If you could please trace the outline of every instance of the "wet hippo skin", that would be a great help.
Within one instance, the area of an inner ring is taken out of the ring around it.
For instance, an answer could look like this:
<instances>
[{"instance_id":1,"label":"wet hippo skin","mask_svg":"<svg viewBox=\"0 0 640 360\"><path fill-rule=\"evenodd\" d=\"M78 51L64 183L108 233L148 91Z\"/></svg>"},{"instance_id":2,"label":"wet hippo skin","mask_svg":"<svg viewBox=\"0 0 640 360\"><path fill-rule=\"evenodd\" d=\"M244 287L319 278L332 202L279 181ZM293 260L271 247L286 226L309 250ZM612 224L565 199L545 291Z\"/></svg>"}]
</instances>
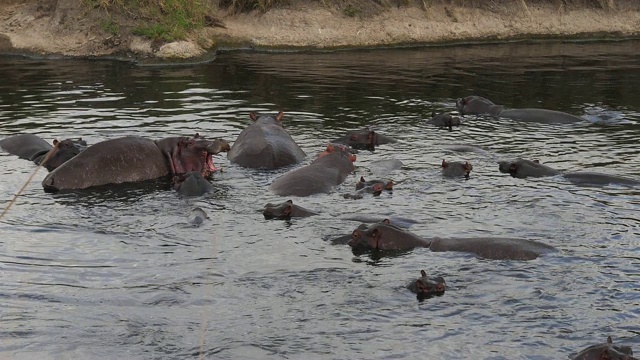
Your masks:
<instances>
[{"instance_id":1,"label":"wet hippo skin","mask_svg":"<svg viewBox=\"0 0 640 360\"><path fill-rule=\"evenodd\" d=\"M91 146L47 175L42 183L46 192L53 192L63 190L83 189L95 186L133 182L155 179L169 175L183 174L192 171L200 172L205 177L218 170L213 164L212 155L229 149L228 142L219 139L211 141L204 139L197 134L193 137L175 137L167 138L156 141L139 137L127 137L107 140Z\"/></svg>"},{"instance_id":2,"label":"wet hippo skin","mask_svg":"<svg viewBox=\"0 0 640 360\"><path fill-rule=\"evenodd\" d=\"M395 140L384 135L380 134L369 128L365 128L361 130L348 131L346 135L331 142L334 143L347 145L355 149L368 150L374 150L376 146L389 143L395 142Z\"/></svg>"},{"instance_id":3,"label":"wet hippo skin","mask_svg":"<svg viewBox=\"0 0 640 360\"><path fill-rule=\"evenodd\" d=\"M275 203L267 203L264 207L263 211L263 215L266 219L270 219L287 220L293 218L299 218L312 216L317 215L317 213L294 204L292 200L288 200L281 203L273 204Z\"/></svg>"},{"instance_id":4,"label":"wet hippo skin","mask_svg":"<svg viewBox=\"0 0 640 360\"><path fill-rule=\"evenodd\" d=\"M195 171L191 171L187 173L175 175L173 179L173 188L179 193L184 196L191 197L201 196L205 194L213 192L215 190L213 185L199 172Z\"/></svg>"},{"instance_id":5,"label":"wet hippo skin","mask_svg":"<svg viewBox=\"0 0 640 360\"><path fill-rule=\"evenodd\" d=\"M258 114L251 112L250 117L254 122L243 130L234 143L227 155L228 159L232 162L244 167L253 168L274 169L299 163L305 158L305 154L282 125L283 112L280 112L275 116L264 114Z\"/></svg>"},{"instance_id":6,"label":"wet hippo skin","mask_svg":"<svg viewBox=\"0 0 640 360\"><path fill-rule=\"evenodd\" d=\"M368 226L362 225L353 231L351 240L347 243L355 250L361 251L366 249L379 250L409 250L419 247L426 247L435 252L449 251L471 253L485 259L506 260L533 260L544 254L556 251L554 247L534 241L525 239L480 237L476 238L423 238L407 230L391 224L387 219L385 221Z\"/></svg>"},{"instance_id":7,"label":"wet hippo skin","mask_svg":"<svg viewBox=\"0 0 640 360\"><path fill-rule=\"evenodd\" d=\"M507 109L501 105L497 105L485 98L478 96L472 95L466 97L457 99L456 106L461 115L488 115L498 117L508 118L513 120L554 124L564 124L582 122L586 121L585 119L566 113L559 111L535 108Z\"/></svg>"},{"instance_id":8,"label":"wet hippo skin","mask_svg":"<svg viewBox=\"0 0 640 360\"><path fill-rule=\"evenodd\" d=\"M353 163L357 157L351 153L348 148L337 144L329 144L326 150L322 153L310 164L297 169L292 170L275 179L269 189L277 195L284 196L307 196L319 193L329 193L338 185L340 185L355 168Z\"/></svg>"},{"instance_id":9,"label":"wet hippo skin","mask_svg":"<svg viewBox=\"0 0 640 360\"><path fill-rule=\"evenodd\" d=\"M581 351L570 359L575 360L639 360L633 356L633 352L630 346L618 345L614 345L612 342L612 338L609 336L606 343L598 344L590 346Z\"/></svg>"},{"instance_id":10,"label":"wet hippo skin","mask_svg":"<svg viewBox=\"0 0 640 360\"><path fill-rule=\"evenodd\" d=\"M406 288L417 295L418 299L424 299L429 298L435 296L440 296L444 294L446 287L445 281L443 277L428 277L425 271L423 269L421 272L421 277L410 282L406 287Z\"/></svg>"},{"instance_id":11,"label":"wet hippo skin","mask_svg":"<svg viewBox=\"0 0 640 360\"><path fill-rule=\"evenodd\" d=\"M470 173L473 169L472 165L468 162L459 162L455 161L449 162L443 160L441 164L442 171L442 175L446 177L462 177L469 178Z\"/></svg>"},{"instance_id":12,"label":"wet hippo skin","mask_svg":"<svg viewBox=\"0 0 640 360\"><path fill-rule=\"evenodd\" d=\"M67 139L62 141L54 140L53 146L38 136L31 134L17 134L0 140L0 148L12 154L24 159L30 160L37 164L41 163L51 150L55 148L55 152L51 155L43 165L47 170L51 171L58 167L84 150L87 144L83 139Z\"/></svg>"},{"instance_id":13,"label":"wet hippo skin","mask_svg":"<svg viewBox=\"0 0 640 360\"><path fill-rule=\"evenodd\" d=\"M454 126L460 126L461 122L458 117L454 117L450 114L446 113L437 114L433 113L431 119L427 120L426 124L434 125L440 128L446 128L451 132Z\"/></svg>"}]
</instances>

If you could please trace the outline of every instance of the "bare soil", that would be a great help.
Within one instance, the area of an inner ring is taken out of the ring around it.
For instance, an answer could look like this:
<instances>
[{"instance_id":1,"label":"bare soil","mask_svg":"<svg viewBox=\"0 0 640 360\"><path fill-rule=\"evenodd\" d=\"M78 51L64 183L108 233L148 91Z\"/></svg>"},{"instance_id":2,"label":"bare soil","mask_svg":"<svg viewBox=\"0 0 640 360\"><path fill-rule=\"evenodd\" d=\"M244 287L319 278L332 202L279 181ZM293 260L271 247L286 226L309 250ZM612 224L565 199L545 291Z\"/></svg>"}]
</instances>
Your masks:
<instances>
[{"instance_id":1,"label":"bare soil","mask_svg":"<svg viewBox=\"0 0 640 360\"><path fill-rule=\"evenodd\" d=\"M166 44L153 42L131 34L126 19L121 19L122 25L115 34L105 30L105 9L88 9L77 0L0 0L0 53L8 53L53 56L57 55L77 57L128 57L134 59L152 59L191 60L212 55L219 48L298 49L325 49L487 41L535 38L623 38L640 36L640 0L617 0L615 8L606 10L590 7L562 5L547 3L523 7L521 2L514 1L509 5L496 5L494 1L483 7L449 6L428 1L415 5L355 7L338 2L313 2L306 0L292 0L285 6L280 6L263 13L258 11L235 14L220 9L214 15L225 27L208 27L191 36L188 40Z\"/></svg>"}]
</instances>

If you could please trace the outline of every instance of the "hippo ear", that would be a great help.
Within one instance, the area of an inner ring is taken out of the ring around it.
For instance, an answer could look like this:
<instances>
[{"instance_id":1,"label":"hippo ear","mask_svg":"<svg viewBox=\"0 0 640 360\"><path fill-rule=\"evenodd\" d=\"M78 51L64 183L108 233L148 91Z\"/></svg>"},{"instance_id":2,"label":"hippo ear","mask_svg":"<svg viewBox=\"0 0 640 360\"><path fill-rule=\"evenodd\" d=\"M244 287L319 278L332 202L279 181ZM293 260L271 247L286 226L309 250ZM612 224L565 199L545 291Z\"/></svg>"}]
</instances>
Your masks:
<instances>
[{"instance_id":1,"label":"hippo ear","mask_svg":"<svg viewBox=\"0 0 640 360\"><path fill-rule=\"evenodd\" d=\"M385 189L389 191L393 190L393 181L390 180L385 186Z\"/></svg>"},{"instance_id":2,"label":"hippo ear","mask_svg":"<svg viewBox=\"0 0 640 360\"><path fill-rule=\"evenodd\" d=\"M286 203L293 204L293 201L290 199L286 201Z\"/></svg>"},{"instance_id":3,"label":"hippo ear","mask_svg":"<svg viewBox=\"0 0 640 360\"><path fill-rule=\"evenodd\" d=\"M426 277L426 272L423 270L421 270L421 275L422 277Z\"/></svg>"},{"instance_id":4,"label":"hippo ear","mask_svg":"<svg viewBox=\"0 0 640 360\"><path fill-rule=\"evenodd\" d=\"M534 159L533 161L534 163L538 163L539 165L540 161L538 159Z\"/></svg>"},{"instance_id":5,"label":"hippo ear","mask_svg":"<svg viewBox=\"0 0 640 360\"><path fill-rule=\"evenodd\" d=\"M612 345L612 340L611 336L608 336L607 340L607 344L610 345Z\"/></svg>"},{"instance_id":6,"label":"hippo ear","mask_svg":"<svg viewBox=\"0 0 640 360\"><path fill-rule=\"evenodd\" d=\"M375 132L376 131L370 130L368 134L367 141L369 143L373 145L377 145L375 143L376 134Z\"/></svg>"},{"instance_id":7,"label":"hippo ear","mask_svg":"<svg viewBox=\"0 0 640 360\"><path fill-rule=\"evenodd\" d=\"M285 114L281 111L277 114L276 119L279 122L281 122L282 119L284 115Z\"/></svg>"},{"instance_id":8,"label":"hippo ear","mask_svg":"<svg viewBox=\"0 0 640 360\"><path fill-rule=\"evenodd\" d=\"M381 234L379 229L377 228L375 228L372 233L372 237L375 239L379 239L380 238L380 234Z\"/></svg>"},{"instance_id":9,"label":"hippo ear","mask_svg":"<svg viewBox=\"0 0 640 360\"><path fill-rule=\"evenodd\" d=\"M389 224L391 223L389 219L384 219L380 222L387 225L391 225Z\"/></svg>"},{"instance_id":10,"label":"hippo ear","mask_svg":"<svg viewBox=\"0 0 640 360\"><path fill-rule=\"evenodd\" d=\"M56 139L53 140L53 145L56 146L59 144L57 143L61 143Z\"/></svg>"},{"instance_id":11,"label":"hippo ear","mask_svg":"<svg viewBox=\"0 0 640 360\"><path fill-rule=\"evenodd\" d=\"M363 176L361 176L360 181L360 182L364 182L362 183L366 182L366 181Z\"/></svg>"},{"instance_id":12,"label":"hippo ear","mask_svg":"<svg viewBox=\"0 0 640 360\"><path fill-rule=\"evenodd\" d=\"M445 168L449 165L447 163L443 158L441 166L444 168Z\"/></svg>"},{"instance_id":13,"label":"hippo ear","mask_svg":"<svg viewBox=\"0 0 640 360\"><path fill-rule=\"evenodd\" d=\"M195 140L196 139L200 138L200 134L198 133L197 132L194 136Z\"/></svg>"},{"instance_id":14,"label":"hippo ear","mask_svg":"<svg viewBox=\"0 0 640 360\"><path fill-rule=\"evenodd\" d=\"M284 215L288 215L287 216L291 214L292 210L292 206L291 205L287 205L284 209L283 211Z\"/></svg>"},{"instance_id":15,"label":"hippo ear","mask_svg":"<svg viewBox=\"0 0 640 360\"><path fill-rule=\"evenodd\" d=\"M465 162L464 168L466 169L464 170L468 170L471 171L472 170L472 166L469 162Z\"/></svg>"},{"instance_id":16,"label":"hippo ear","mask_svg":"<svg viewBox=\"0 0 640 360\"><path fill-rule=\"evenodd\" d=\"M326 151L330 153L331 152L335 151L335 146L333 144L329 143L327 146Z\"/></svg>"},{"instance_id":17,"label":"hippo ear","mask_svg":"<svg viewBox=\"0 0 640 360\"><path fill-rule=\"evenodd\" d=\"M256 113L255 112L251 112L250 111L249 116L253 121L256 121L258 117Z\"/></svg>"}]
</instances>

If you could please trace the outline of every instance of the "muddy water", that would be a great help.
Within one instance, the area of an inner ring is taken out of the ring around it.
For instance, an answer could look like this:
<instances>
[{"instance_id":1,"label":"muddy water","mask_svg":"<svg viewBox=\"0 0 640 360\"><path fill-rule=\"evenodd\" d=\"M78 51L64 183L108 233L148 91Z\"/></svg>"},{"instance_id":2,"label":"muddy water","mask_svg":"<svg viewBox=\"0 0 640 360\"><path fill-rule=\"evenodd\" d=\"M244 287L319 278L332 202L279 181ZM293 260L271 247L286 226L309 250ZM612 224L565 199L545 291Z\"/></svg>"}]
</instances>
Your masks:
<instances>
[{"instance_id":1,"label":"muddy water","mask_svg":"<svg viewBox=\"0 0 640 360\"><path fill-rule=\"evenodd\" d=\"M288 221L265 221L260 211L265 203L286 200L268 193L268 184L284 170L270 172L238 168L219 155L215 160L225 171L214 176L215 193L196 199L181 198L162 181L61 194L45 194L40 183L47 171L41 169L0 224L0 352L6 358L161 359L207 358L212 359L386 359L390 358L465 359L564 359L590 344L604 341L608 335L640 351L640 189L618 186L582 187L558 177L521 180L498 172L497 159L519 157L534 158L561 170L588 170L640 179L640 74L639 41L601 43L542 43L292 54L221 53L213 63L167 67L145 67L121 62L0 58L0 137L28 131L46 139L80 137L92 143L129 134L153 138L197 133L234 140L249 121L248 111L285 112L285 126L311 159L331 140L350 130L369 125L399 142L359 153L356 170L335 193L293 199L298 204L322 213L316 217ZM533 261L488 261L469 255L418 250L395 256L353 255L348 246L331 244L330 239L351 232L359 224L339 217L354 213L401 216L418 221L410 230L422 236L488 236L529 238L558 247L559 252ZM454 99L473 93L510 107L546 107L586 117L584 124L550 125L470 117L451 132L423 124L433 112L455 112ZM374 178L382 171L372 163L392 157L404 162L403 170L382 174L396 181L394 193L352 201L343 198L359 177ZM36 167L32 163L0 152L0 199L3 209ZM448 289L444 296L419 302L404 286L422 271L447 280ZM474 166L470 179L443 179L438 172L442 159L470 161ZM188 223L190 212L199 206L210 216L199 228ZM477 146L476 152L452 152L454 143Z\"/></svg>"}]
</instances>

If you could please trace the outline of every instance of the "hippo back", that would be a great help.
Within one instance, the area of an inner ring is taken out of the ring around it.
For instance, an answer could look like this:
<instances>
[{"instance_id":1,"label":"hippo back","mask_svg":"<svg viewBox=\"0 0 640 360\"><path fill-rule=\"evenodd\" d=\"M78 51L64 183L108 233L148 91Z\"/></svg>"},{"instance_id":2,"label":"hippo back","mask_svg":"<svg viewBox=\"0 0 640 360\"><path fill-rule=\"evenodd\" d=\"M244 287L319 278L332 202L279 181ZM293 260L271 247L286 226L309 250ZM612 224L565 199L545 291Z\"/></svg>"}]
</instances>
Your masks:
<instances>
[{"instance_id":1,"label":"hippo back","mask_svg":"<svg viewBox=\"0 0 640 360\"><path fill-rule=\"evenodd\" d=\"M554 110L534 108L523 108L519 109L511 109L503 110L498 114L502 117L519 121L523 121L552 124L566 124L571 123L584 122L585 120L579 117L566 113Z\"/></svg>"},{"instance_id":2,"label":"hippo back","mask_svg":"<svg viewBox=\"0 0 640 360\"><path fill-rule=\"evenodd\" d=\"M244 167L253 168L275 169L301 162L306 156L302 149L298 146L288 132L283 128L278 119L268 115L261 115L254 123L250 125L242 131L234 143L227 155L228 159L232 162ZM280 113L277 118L281 118Z\"/></svg>"},{"instance_id":3,"label":"hippo back","mask_svg":"<svg viewBox=\"0 0 640 360\"><path fill-rule=\"evenodd\" d=\"M48 152L52 147L52 145L36 135L30 134L17 134L0 140L0 148L1 148L11 154L21 158L31 160L35 155Z\"/></svg>"},{"instance_id":4,"label":"hippo back","mask_svg":"<svg viewBox=\"0 0 640 360\"><path fill-rule=\"evenodd\" d=\"M82 189L101 185L134 182L155 179L169 174L169 168L162 153L153 140L136 137L124 137L101 142L91 146L47 175L42 183L45 191L53 191L77 189Z\"/></svg>"},{"instance_id":5,"label":"hippo back","mask_svg":"<svg viewBox=\"0 0 640 360\"><path fill-rule=\"evenodd\" d=\"M438 252L451 251L472 253L478 256L486 259L503 260L530 260L535 259L543 254L556 251L554 247L541 243L530 240L509 238L433 238L429 247L431 251Z\"/></svg>"}]
</instances>

